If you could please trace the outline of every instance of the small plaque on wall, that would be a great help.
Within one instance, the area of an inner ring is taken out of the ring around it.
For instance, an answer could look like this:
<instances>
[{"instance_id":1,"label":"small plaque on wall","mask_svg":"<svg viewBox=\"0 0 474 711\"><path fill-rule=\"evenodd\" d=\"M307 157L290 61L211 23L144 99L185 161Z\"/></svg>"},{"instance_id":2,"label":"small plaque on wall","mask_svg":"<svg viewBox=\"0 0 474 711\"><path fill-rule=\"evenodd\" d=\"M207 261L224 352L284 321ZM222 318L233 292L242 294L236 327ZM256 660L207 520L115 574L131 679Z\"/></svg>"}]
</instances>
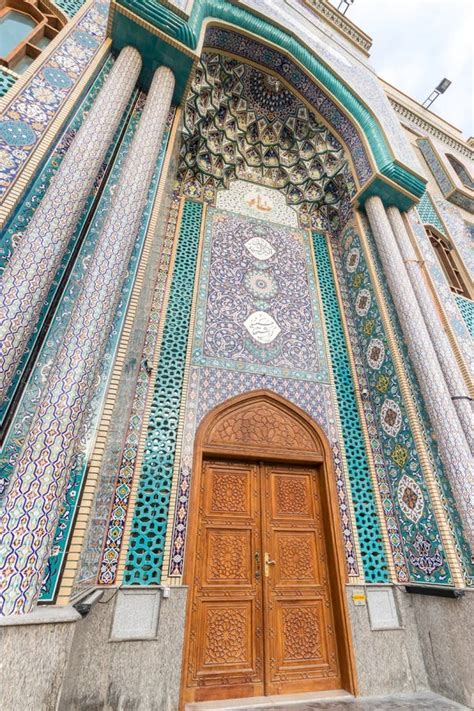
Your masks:
<instances>
[{"instance_id":1,"label":"small plaque on wall","mask_svg":"<svg viewBox=\"0 0 474 711\"><path fill-rule=\"evenodd\" d=\"M157 589L136 589L123 589L118 591L115 606L110 641L143 640L156 639L161 598L161 591Z\"/></svg>"},{"instance_id":2,"label":"small plaque on wall","mask_svg":"<svg viewBox=\"0 0 474 711\"><path fill-rule=\"evenodd\" d=\"M353 604L356 606L365 606L366 604L366 597L364 589L358 589L353 591L352 596Z\"/></svg>"},{"instance_id":3,"label":"small plaque on wall","mask_svg":"<svg viewBox=\"0 0 474 711\"><path fill-rule=\"evenodd\" d=\"M372 630L397 629L401 627L392 587L376 587L366 589L366 593L370 622Z\"/></svg>"}]
</instances>

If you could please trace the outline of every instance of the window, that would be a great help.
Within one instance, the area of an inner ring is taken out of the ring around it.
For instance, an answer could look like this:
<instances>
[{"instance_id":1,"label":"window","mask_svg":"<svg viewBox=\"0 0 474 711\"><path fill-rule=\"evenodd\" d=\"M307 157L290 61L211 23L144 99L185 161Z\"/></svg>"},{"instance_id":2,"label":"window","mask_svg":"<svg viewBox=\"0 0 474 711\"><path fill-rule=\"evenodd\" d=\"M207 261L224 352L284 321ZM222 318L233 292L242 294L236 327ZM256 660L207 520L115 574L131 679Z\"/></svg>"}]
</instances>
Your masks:
<instances>
[{"instance_id":1,"label":"window","mask_svg":"<svg viewBox=\"0 0 474 711\"><path fill-rule=\"evenodd\" d=\"M468 171L460 161L456 158L450 154L446 154L446 156L451 165L461 181L465 186L474 191L474 181L470 176Z\"/></svg>"},{"instance_id":2,"label":"window","mask_svg":"<svg viewBox=\"0 0 474 711\"><path fill-rule=\"evenodd\" d=\"M36 0L32 3L25 0L0 0L0 66L6 67L17 74L23 73L49 43L58 33L64 24L58 15L54 14L45 0Z\"/></svg>"},{"instance_id":3,"label":"window","mask_svg":"<svg viewBox=\"0 0 474 711\"><path fill-rule=\"evenodd\" d=\"M470 292L464 279L461 272L461 268L458 262L458 257L446 237L443 236L431 228L425 228L431 243L434 248L451 289L456 295L460 295L466 298L471 298Z\"/></svg>"}]
</instances>

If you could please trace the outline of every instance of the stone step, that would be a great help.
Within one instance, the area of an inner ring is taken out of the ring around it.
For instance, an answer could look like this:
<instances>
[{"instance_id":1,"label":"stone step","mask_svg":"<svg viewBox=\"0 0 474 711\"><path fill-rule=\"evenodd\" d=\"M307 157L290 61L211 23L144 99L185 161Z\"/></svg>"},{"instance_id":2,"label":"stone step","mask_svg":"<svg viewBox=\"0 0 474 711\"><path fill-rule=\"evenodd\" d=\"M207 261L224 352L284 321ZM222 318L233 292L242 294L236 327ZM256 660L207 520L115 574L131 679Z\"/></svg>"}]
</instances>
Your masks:
<instances>
[{"instance_id":1,"label":"stone step","mask_svg":"<svg viewBox=\"0 0 474 711\"><path fill-rule=\"evenodd\" d=\"M342 701L355 698L345 690L330 690L329 691L313 692L284 695L277 695L235 699L188 703L185 707L185 711L251 711L261 709L271 709L275 708L281 711L285 709L288 705L295 706L302 705L302 706L320 701Z\"/></svg>"},{"instance_id":2,"label":"stone step","mask_svg":"<svg viewBox=\"0 0 474 711\"><path fill-rule=\"evenodd\" d=\"M393 694L384 696L360 697L354 697L344 690L334 690L315 693L259 697L190 703L186 704L185 711L257 711L262 708L271 711L469 711L468 707L431 692Z\"/></svg>"}]
</instances>

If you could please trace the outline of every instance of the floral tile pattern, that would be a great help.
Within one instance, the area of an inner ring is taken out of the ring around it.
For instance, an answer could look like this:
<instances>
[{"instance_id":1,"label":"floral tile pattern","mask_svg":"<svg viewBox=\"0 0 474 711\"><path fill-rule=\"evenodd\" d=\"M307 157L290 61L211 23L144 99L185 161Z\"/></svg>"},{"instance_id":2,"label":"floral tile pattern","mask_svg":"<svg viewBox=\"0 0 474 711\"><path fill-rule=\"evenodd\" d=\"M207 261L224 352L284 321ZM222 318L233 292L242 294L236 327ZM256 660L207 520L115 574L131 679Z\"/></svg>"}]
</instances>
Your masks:
<instances>
[{"instance_id":1,"label":"floral tile pattern","mask_svg":"<svg viewBox=\"0 0 474 711\"><path fill-rule=\"evenodd\" d=\"M398 580L403 583L409 580L420 582L451 583L451 574L444 555L442 543L433 513L395 369L393 358L385 333L358 233L353 227L348 227L341 237L337 262L339 283L343 285L344 306L351 326L351 342L355 352L358 376L367 386L364 404L386 523Z\"/></svg>"},{"instance_id":2,"label":"floral tile pattern","mask_svg":"<svg viewBox=\"0 0 474 711\"><path fill-rule=\"evenodd\" d=\"M108 9L108 3L97 0L77 24L65 30L64 39L16 96L12 98L0 118L0 205L10 190L42 138L90 64L105 38Z\"/></svg>"}]
</instances>

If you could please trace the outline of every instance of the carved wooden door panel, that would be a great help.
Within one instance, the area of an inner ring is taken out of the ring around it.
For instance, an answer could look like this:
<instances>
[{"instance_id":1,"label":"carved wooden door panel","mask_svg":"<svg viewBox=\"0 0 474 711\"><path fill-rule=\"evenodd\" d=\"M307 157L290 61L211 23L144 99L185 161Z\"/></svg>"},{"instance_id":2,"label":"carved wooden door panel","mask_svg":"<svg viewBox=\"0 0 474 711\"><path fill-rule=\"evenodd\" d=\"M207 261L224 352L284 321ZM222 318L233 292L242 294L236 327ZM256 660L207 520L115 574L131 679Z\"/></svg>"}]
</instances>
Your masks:
<instances>
[{"instance_id":1,"label":"carved wooden door panel","mask_svg":"<svg viewBox=\"0 0 474 711\"><path fill-rule=\"evenodd\" d=\"M318 476L317 469L275 465L262 465L262 506L263 548L267 559L264 563L265 659L266 695L340 688L340 679L333 613L331 603Z\"/></svg>"},{"instance_id":2,"label":"carved wooden door panel","mask_svg":"<svg viewBox=\"0 0 474 711\"><path fill-rule=\"evenodd\" d=\"M191 600L188 658L183 702L341 688L330 592L318 476L316 468L205 459L200 484L197 533L191 547L195 552L195 570L190 592Z\"/></svg>"},{"instance_id":3,"label":"carved wooden door panel","mask_svg":"<svg viewBox=\"0 0 474 711\"><path fill-rule=\"evenodd\" d=\"M188 658L186 700L201 700L260 695L264 694L262 590L261 580L260 483L258 464L223 461L204 461L201 481L199 521L195 545L196 559L190 625L190 645Z\"/></svg>"}]
</instances>

